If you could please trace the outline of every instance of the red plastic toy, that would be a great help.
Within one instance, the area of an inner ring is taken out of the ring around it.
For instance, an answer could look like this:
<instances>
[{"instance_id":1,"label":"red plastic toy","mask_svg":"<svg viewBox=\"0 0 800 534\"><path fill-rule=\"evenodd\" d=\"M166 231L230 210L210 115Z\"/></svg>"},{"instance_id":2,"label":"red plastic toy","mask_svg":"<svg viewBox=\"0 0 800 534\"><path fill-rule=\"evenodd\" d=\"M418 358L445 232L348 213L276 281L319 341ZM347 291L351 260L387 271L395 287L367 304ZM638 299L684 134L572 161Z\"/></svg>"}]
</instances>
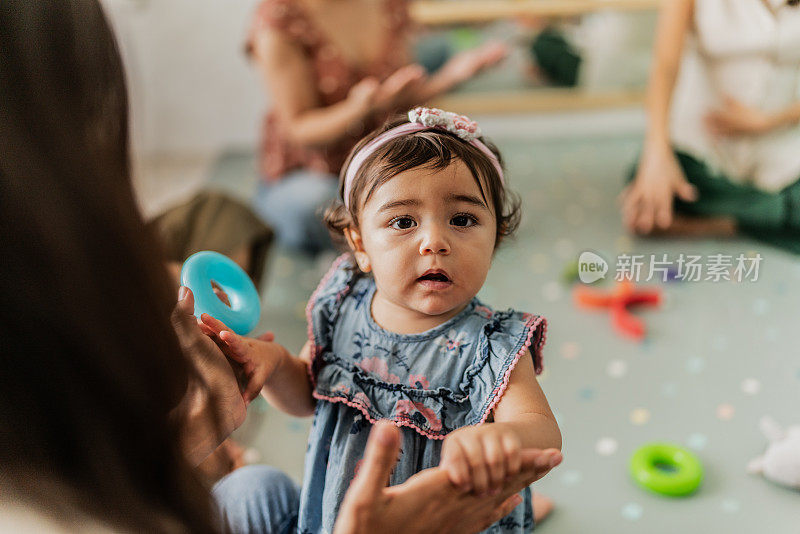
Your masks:
<instances>
[{"instance_id":1,"label":"red plastic toy","mask_svg":"<svg viewBox=\"0 0 800 534\"><path fill-rule=\"evenodd\" d=\"M639 341L643 340L646 334L646 328L643 321L631 313L628 308L641 305L652 306L658 306L662 299L662 292L657 288L642 290L638 290L632 282L624 281L617 284L616 288L611 291L600 290L581 285L577 286L573 291L573 297L576 304L579 308L590 309L609 308L614 329L623 336Z\"/></svg>"}]
</instances>

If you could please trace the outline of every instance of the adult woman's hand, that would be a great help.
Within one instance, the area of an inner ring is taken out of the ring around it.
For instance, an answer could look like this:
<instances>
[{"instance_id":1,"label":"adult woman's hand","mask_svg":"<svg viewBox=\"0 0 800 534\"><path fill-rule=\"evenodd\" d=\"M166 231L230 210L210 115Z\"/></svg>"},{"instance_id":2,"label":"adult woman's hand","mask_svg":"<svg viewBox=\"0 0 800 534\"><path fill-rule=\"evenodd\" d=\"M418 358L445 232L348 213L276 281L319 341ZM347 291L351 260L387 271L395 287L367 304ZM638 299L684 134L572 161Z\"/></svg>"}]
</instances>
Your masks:
<instances>
[{"instance_id":1,"label":"adult woman's hand","mask_svg":"<svg viewBox=\"0 0 800 534\"><path fill-rule=\"evenodd\" d=\"M372 428L363 462L343 501L333 534L357 534L396 530L400 525L404 533L473 533L483 530L512 511L522 501L517 493L529 484L542 477L562 460L561 452L554 450L524 450L522 456L522 471L507 482L498 494L479 497L470 492L461 492L452 485L446 473L440 468L425 469L398 486L386 487L399 452L399 430L389 422L379 422Z\"/></svg>"},{"instance_id":2,"label":"adult woman's hand","mask_svg":"<svg viewBox=\"0 0 800 534\"><path fill-rule=\"evenodd\" d=\"M189 384L186 394L173 414L182 426L182 446L189 461L194 465L198 464L216 449L218 445L243 423L246 415L246 407L233 366L213 340L202 332L193 314L194 308L193 294L188 288L182 287L179 294L179 299L173 311L171 320L184 353L194 367L197 374Z\"/></svg>"},{"instance_id":3,"label":"adult woman's hand","mask_svg":"<svg viewBox=\"0 0 800 534\"><path fill-rule=\"evenodd\" d=\"M648 234L657 228L667 229L673 223L673 200L675 196L689 203L697 199L697 191L686 179L673 152L666 146L661 148L645 148L636 176L633 182L626 187L621 196L622 204L623 221L629 230L642 234Z\"/></svg>"}]
</instances>

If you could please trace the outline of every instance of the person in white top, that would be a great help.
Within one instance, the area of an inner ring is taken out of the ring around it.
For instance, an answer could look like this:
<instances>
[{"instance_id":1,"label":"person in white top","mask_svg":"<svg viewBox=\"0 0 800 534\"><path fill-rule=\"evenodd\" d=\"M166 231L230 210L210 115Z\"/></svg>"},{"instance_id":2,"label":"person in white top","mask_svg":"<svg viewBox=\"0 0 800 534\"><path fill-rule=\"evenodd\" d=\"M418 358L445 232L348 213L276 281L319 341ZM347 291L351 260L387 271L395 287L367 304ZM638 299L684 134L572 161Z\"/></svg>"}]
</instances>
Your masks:
<instances>
[{"instance_id":1,"label":"person in white top","mask_svg":"<svg viewBox=\"0 0 800 534\"><path fill-rule=\"evenodd\" d=\"M648 124L642 155L632 179L623 193L623 218L629 230L642 234L732 235L741 232L800 254L800 69L800 0L671 0L662 4L656 36L654 63L649 80L647 104Z\"/></svg>"}]
</instances>

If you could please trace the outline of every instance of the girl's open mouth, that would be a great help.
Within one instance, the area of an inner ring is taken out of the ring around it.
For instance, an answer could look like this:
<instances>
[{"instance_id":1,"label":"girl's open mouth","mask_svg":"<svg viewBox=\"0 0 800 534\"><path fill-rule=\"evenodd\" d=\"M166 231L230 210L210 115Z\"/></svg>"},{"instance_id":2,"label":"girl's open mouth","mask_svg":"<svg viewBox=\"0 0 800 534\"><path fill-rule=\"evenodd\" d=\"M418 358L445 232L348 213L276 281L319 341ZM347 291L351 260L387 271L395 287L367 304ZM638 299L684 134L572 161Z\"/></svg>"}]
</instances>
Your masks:
<instances>
[{"instance_id":1,"label":"girl's open mouth","mask_svg":"<svg viewBox=\"0 0 800 534\"><path fill-rule=\"evenodd\" d=\"M442 270L429 270L417 279L417 282L427 289L436 290L449 288L452 284L452 281L446 273Z\"/></svg>"}]
</instances>

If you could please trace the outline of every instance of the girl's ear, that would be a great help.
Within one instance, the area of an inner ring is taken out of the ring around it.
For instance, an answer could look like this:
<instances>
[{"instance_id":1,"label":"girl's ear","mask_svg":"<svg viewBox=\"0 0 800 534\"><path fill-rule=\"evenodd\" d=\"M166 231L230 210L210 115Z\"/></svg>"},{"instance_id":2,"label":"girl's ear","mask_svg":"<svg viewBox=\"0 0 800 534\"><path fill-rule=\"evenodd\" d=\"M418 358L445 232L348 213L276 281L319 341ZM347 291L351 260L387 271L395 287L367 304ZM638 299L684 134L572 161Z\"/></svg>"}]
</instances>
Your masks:
<instances>
[{"instance_id":1,"label":"girl's ear","mask_svg":"<svg viewBox=\"0 0 800 534\"><path fill-rule=\"evenodd\" d=\"M371 271L371 264L368 256L364 250L363 243L360 233L357 228L352 227L348 227L343 230L346 239L353 253L357 263L361 271L366 273Z\"/></svg>"}]
</instances>

